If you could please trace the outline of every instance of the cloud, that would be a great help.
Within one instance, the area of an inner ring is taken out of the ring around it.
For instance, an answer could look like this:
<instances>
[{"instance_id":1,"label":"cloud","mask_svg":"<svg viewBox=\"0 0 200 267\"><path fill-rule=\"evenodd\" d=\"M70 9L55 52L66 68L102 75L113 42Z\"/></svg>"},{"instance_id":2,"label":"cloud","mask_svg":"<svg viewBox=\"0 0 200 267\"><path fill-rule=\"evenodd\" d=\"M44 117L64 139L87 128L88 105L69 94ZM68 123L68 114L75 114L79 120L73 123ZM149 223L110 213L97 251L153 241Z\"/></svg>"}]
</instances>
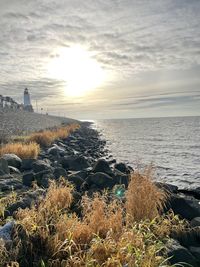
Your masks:
<instances>
[{"instance_id":1,"label":"cloud","mask_svg":"<svg viewBox=\"0 0 200 267\"><path fill-rule=\"evenodd\" d=\"M19 99L25 86L30 87L34 99L39 97L44 105L49 106L48 97L54 96L58 103L63 95L65 85L61 82L51 79L46 72L48 62L55 54L57 48L71 46L78 44L82 45L92 52L95 59L101 64L102 68L110 73L110 79L99 89L85 97L84 101L90 102L92 96L98 107L98 99L112 99L118 101L122 95L126 98L138 95L142 97L146 93L151 96L156 92L163 91L167 94L174 90L184 91L194 87L198 90L200 84L198 72L200 63L200 31L199 27L200 21L200 4L199 0L188 1L184 0L151 1L145 0L89 0L85 1L75 0L28 0L11 1L1 0L0 42L1 46L0 57L0 94L7 94ZM161 109L164 104L183 103L185 98L180 95L180 101L174 98L174 103L171 99L158 99L155 104L145 101L138 103L138 107L144 105L149 108L160 103ZM89 106L88 112L94 113L96 108L95 104ZM76 101L84 112L85 106L80 101ZM118 109L122 108L123 103L118 103ZM192 97L185 101L195 101ZM187 84L188 88L183 84L182 80ZM75 103L70 108L76 107ZM174 71L178 76L173 75Z\"/></svg>"}]
</instances>

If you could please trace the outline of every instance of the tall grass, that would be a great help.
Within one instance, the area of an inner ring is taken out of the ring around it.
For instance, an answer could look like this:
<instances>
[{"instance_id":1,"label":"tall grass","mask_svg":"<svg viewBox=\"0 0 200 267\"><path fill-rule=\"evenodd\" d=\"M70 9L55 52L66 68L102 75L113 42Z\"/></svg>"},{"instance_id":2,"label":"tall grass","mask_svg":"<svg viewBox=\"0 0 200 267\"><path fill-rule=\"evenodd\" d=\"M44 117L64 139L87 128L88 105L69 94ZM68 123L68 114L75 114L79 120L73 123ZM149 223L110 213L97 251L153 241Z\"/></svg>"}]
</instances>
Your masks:
<instances>
[{"instance_id":1,"label":"tall grass","mask_svg":"<svg viewBox=\"0 0 200 267\"><path fill-rule=\"evenodd\" d=\"M77 124L72 124L67 126L55 129L56 130L46 130L41 132L35 133L34 133L29 137L29 141L38 143L40 145L45 147L49 146L57 139L63 139L65 138L74 131L79 128L79 125Z\"/></svg>"},{"instance_id":2,"label":"tall grass","mask_svg":"<svg viewBox=\"0 0 200 267\"><path fill-rule=\"evenodd\" d=\"M33 142L27 143L16 142L18 143L13 143L7 144L1 147L0 150L0 156L11 153L11 154L15 154L21 158L21 159L36 158L37 158L38 155L40 151L40 147L37 143Z\"/></svg>"},{"instance_id":3,"label":"tall grass","mask_svg":"<svg viewBox=\"0 0 200 267\"><path fill-rule=\"evenodd\" d=\"M4 245L0 246L0 262L2 267L7 265L9 261L18 262L20 267L31 266L40 266L61 267L66 266L79 267L86 266L91 267L99 266L115 267L119 266L152 267L160 267L165 260L165 255L160 253L164 248L165 239L171 232L179 228L179 220L172 215L164 216L158 216L164 204L165 198L164 193L161 193L150 180L148 176L143 176L138 173L132 176L132 179L127 191L125 200L110 198L110 194L96 194L91 198L85 195L80 204L82 208L82 216L78 217L75 213L71 213L70 208L73 202L73 187L62 179L57 185L54 181L48 190L45 198L32 208L18 211L17 218L17 225L14 230L14 241L12 249L6 253ZM144 211L139 212L137 204ZM185 227L182 223L180 227ZM152 202L147 205L150 200ZM139 189L136 187L140 185Z\"/></svg>"}]
</instances>

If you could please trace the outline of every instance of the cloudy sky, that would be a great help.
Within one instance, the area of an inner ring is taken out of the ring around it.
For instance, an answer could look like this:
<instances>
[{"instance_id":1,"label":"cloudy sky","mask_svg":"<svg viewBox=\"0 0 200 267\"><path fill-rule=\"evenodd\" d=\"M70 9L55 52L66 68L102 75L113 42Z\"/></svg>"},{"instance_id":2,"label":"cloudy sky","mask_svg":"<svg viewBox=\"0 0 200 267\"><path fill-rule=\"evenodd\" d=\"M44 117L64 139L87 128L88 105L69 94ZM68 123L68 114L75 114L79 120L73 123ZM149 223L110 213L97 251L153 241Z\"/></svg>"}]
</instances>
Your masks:
<instances>
[{"instance_id":1,"label":"cloudy sky","mask_svg":"<svg viewBox=\"0 0 200 267\"><path fill-rule=\"evenodd\" d=\"M34 108L37 100L38 109L42 108L50 113L83 119L108 118L143 117L200 115L200 0L63 0L0 0L0 94L11 96L19 102L22 102L23 88L28 87L30 91ZM82 93L73 94L78 83L82 86ZM82 51L80 57L76 51L77 47ZM97 75L100 71L102 75ZM70 86L70 82L74 87Z\"/></svg>"}]
</instances>

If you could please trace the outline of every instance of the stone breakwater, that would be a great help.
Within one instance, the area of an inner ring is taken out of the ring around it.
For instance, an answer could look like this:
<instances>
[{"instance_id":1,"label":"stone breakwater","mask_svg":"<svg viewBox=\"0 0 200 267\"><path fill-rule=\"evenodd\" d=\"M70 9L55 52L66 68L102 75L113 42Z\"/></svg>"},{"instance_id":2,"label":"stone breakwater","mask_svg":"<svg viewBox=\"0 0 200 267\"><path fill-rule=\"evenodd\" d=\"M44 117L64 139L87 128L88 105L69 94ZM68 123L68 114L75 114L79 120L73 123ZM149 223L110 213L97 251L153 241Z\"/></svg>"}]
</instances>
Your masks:
<instances>
[{"instance_id":1,"label":"stone breakwater","mask_svg":"<svg viewBox=\"0 0 200 267\"><path fill-rule=\"evenodd\" d=\"M24 133L28 133L41 130L44 129L59 126L63 123L71 123L76 122L78 121L72 119L66 118L47 115L45 115L34 113L21 110L13 110L4 108L4 109L0 108L0 139L3 138L8 137L12 135L19 135Z\"/></svg>"},{"instance_id":2,"label":"stone breakwater","mask_svg":"<svg viewBox=\"0 0 200 267\"><path fill-rule=\"evenodd\" d=\"M53 143L51 147L43 149L42 150L37 160L33 159L23 160L16 156L11 154L5 155L0 159L0 188L1 196L7 195L13 189L17 194L17 201L9 205L5 211L5 217L12 216L15 220L15 213L19 208L23 209L30 206L35 203L44 196L49 185L50 180L57 180L62 176L69 181L74 184L75 189L74 193L73 211L80 215L80 202L81 198L86 192L90 195L96 192L100 192L104 189L111 189L116 185L122 185L127 188L131 172L135 170L121 162L117 162L109 153L105 148L106 141L101 139L98 132L83 124L80 128L64 140L58 140ZM181 235L172 236L166 246L168 251L168 256L171 257L170 263L185 262L193 266L200 266L200 188L193 190L179 190L179 188L170 184L156 183L158 187L168 192L169 197L165 209L166 213L170 208L174 213L187 220L191 227ZM5 242L11 239L11 231L14 223L11 221L0 228L0 236ZM31 186L34 181L40 187L35 189Z\"/></svg>"}]
</instances>

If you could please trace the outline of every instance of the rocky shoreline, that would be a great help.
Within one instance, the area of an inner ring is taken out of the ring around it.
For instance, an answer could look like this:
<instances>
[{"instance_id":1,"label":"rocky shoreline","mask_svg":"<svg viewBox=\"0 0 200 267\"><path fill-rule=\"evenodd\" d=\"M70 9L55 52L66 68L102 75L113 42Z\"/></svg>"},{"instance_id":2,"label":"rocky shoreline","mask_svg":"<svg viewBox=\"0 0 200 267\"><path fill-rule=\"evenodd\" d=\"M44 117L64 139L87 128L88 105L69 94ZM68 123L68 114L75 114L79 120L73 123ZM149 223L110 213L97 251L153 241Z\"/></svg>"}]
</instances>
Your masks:
<instances>
[{"instance_id":1,"label":"rocky shoreline","mask_svg":"<svg viewBox=\"0 0 200 267\"><path fill-rule=\"evenodd\" d=\"M62 176L75 186L73 208L74 212L79 213L79 202L81 198L86 192L91 195L96 192L100 192L105 189L111 189L117 185L122 185L127 189L130 173L134 171L131 167L121 162L117 162L106 149L106 141L102 140L98 132L91 128L89 124L83 123L80 128L64 140L58 140L53 143L51 147L42 149L38 159L31 159L23 160L14 155L4 155L0 160L0 197L6 196L12 191L17 194L16 202L9 205L4 214L5 218L11 218L15 219L15 213L19 208L23 209L30 206L44 196L49 184L50 180L57 180ZM176 186L157 182L156 185L163 190L167 191L169 196L164 212L171 210L182 218L187 220L190 225L185 233L180 235L172 236L167 245L169 258L172 264L179 262L185 262L193 266L200 266L200 207L199 203L200 197L200 188L193 190L180 190ZM8 223L0 228L0 238L8 240L12 227L12 223ZM33 182L38 185L32 187Z\"/></svg>"}]
</instances>

